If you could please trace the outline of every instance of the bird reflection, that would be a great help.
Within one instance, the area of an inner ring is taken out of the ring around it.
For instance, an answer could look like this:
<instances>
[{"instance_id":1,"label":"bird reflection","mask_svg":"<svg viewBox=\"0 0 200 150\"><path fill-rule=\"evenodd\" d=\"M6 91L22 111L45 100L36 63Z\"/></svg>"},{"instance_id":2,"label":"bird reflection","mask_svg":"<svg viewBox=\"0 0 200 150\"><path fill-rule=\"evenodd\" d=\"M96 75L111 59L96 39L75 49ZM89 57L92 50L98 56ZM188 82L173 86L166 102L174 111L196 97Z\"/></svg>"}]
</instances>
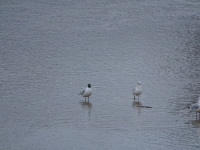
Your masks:
<instances>
[{"instance_id":1,"label":"bird reflection","mask_svg":"<svg viewBox=\"0 0 200 150\"><path fill-rule=\"evenodd\" d=\"M136 102L135 100L132 104L133 107L136 108L137 108L138 114L141 114L141 109L142 103L138 101Z\"/></svg>"},{"instance_id":2,"label":"bird reflection","mask_svg":"<svg viewBox=\"0 0 200 150\"><path fill-rule=\"evenodd\" d=\"M194 120L190 122L192 123L191 124L195 126L196 128L200 128L200 120Z\"/></svg>"},{"instance_id":3,"label":"bird reflection","mask_svg":"<svg viewBox=\"0 0 200 150\"><path fill-rule=\"evenodd\" d=\"M81 104L81 105L83 109L89 110L88 111L88 117L92 116L91 115L92 105L92 103L85 101L79 103Z\"/></svg>"},{"instance_id":4,"label":"bird reflection","mask_svg":"<svg viewBox=\"0 0 200 150\"><path fill-rule=\"evenodd\" d=\"M141 102L137 101L136 103L135 100L132 104L133 107L144 108L153 108L150 106L143 106Z\"/></svg>"},{"instance_id":5,"label":"bird reflection","mask_svg":"<svg viewBox=\"0 0 200 150\"><path fill-rule=\"evenodd\" d=\"M133 107L141 107L142 105L142 103L138 101L136 102L135 100L132 104Z\"/></svg>"},{"instance_id":6,"label":"bird reflection","mask_svg":"<svg viewBox=\"0 0 200 150\"><path fill-rule=\"evenodd\" d=\"M91 109L92 107L92 103L85 101L81 102L80 102L83 108Z\"/></svg>"}]
</instances>

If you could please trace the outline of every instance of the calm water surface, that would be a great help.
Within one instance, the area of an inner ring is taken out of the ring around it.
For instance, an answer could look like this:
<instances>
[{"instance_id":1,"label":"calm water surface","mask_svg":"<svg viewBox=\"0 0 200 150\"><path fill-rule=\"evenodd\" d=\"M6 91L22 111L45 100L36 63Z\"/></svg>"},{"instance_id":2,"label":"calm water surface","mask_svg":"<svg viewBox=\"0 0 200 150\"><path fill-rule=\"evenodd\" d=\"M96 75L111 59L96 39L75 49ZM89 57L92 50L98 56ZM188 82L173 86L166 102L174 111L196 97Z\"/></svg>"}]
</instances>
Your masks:
<instances>
[{"instance_id":1,"label":"calm water surface","mask_svg":"<svg viewBox=\"0 0 200 150\"><path fill-rule=\"evenodd\" d=\"M188 106L198 101L200 90L200 2L196 0L167 0L163 1L155 0L150 1L146 0L131 0L119 1L109 0L105 1L91 0L80 1L64 0L53 1L47 0L39 2L28 0L9 1L1 0L0 5L0 102L0 149L5 150L55 150L78 150L111 150L131 149L146 150L152 149L161 150L177 149L186 150L200 150L200 122L195 120L195 115L188 110ZM142 82L143 91L139 101L145 106L149 106L153 108L138 108L133 105L132 89L137 85L137 80ZM77 94L84 89L88 83L92 83L93 93L89 104L84 103L84 99Z\"/></svg>"}]
</instances>

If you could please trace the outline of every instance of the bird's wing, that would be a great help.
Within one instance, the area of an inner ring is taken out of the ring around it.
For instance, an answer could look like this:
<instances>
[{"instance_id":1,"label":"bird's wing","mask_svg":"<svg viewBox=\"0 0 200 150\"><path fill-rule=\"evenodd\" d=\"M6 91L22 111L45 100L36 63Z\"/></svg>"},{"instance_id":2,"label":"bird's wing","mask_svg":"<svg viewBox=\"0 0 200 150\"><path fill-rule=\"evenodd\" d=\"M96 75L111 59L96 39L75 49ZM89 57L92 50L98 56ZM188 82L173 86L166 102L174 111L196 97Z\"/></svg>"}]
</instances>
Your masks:
<instances>
[{"instance_id":1,"label":"bird's wing","mask_svg":"<svg viewBox=\"0 0 200 150\"><path fill-rule=\"evenodd\" d=\"M195 104L191 106L191 109L194 110L198 109L200 107L196 104Z\"/></svg>"},{"instance_id":2,"label":"bird's wing","mask_svg":"<svg viewBox=\"0 0 200 150\"><path fill-rule=\"evenodd\" d=\"M83 90L83 91L79 93L79 95L83 95L85 92L85 90Z\"/></svg>"}]
</instances>

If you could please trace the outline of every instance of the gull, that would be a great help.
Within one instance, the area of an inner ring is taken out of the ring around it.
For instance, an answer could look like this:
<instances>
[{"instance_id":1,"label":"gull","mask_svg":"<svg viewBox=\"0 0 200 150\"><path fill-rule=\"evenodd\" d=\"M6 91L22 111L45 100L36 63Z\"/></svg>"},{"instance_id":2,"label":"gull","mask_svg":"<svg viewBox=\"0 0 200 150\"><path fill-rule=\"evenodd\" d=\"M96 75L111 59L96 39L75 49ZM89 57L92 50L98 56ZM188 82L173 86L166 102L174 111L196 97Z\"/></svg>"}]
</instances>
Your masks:
<instances>
[{"instance_id":1,"label":"gull","mask_svg":"<svg viewBox=\"0 0 200 150\"><path fill-rule=\"evenodd\" d=\"M81 95L84 97L85 97L85 102L87 97L88 97L88 104L89 102L89 96L93 95L92 94L92 91L91 84L87 84L89 85L84 89L86 90L84 90L78 94Z\"/></svg>"},{"instance_id":2,"label":"gull","mask_svg":"<svg viewBox=\"0 0 200 150\"><path fill-rule=\"evenodd\" d=\"M197 119L199 115L199 121L200 119L200 97L198 102L193 104L190 106L190 110L196 113L196 119Z\"/></svg>"},{"instance_id":3,"label":"gull","mask_svg":"<svg viewBox=\"0 0 200 150\"><path fill-rule=\"evenodd\" d=\"M141 83L142 82L138 81L138 85L133 89L134 100L134 102L136 98L134 97L137 96L138 96L138 102L139 100L139 96L140 96L142 92L142 88Z\"/></svg>"}]
</instances>

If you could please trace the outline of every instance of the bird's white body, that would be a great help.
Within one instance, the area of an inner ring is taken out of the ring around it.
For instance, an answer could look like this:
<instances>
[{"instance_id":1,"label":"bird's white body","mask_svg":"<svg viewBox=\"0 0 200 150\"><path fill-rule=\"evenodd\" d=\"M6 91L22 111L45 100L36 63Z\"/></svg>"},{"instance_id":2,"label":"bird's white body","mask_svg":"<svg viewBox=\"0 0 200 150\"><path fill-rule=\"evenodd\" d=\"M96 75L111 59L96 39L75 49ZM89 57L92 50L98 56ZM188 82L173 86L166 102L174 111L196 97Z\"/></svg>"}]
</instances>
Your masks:
<instances>
[{"instance_id":1,"label":"bird's white body","mask_svg":"<svg viewBox=\"0 0 200 150\"><path fill-rule=\"evenodd\" d=\"M142 87L140 81L138 81L138 85L133 89L134 100L136 95L137 97L138 95L138 99L139 101L139 97L142 93Z\"/></svg>"},{"instance_id":2,"label":"bird's white body","mask_svg":"<svg viewBox=\"0 0 200 150\"><path fill-rule=\"evenodd\" d=\"M137 86L133 92L133 95L138 96L142 94L142 88L140 84L138 87Z\"/></svg>"},{"instance_id":3,"label":"bird's white body","mask_svg":"<svg viewBox=\"0 0 200 150\"><path fill-rule=\"evenodd\" d=\"M84 91L83 95L81 96L85 97L88 97L92 95L92 88L87 87Z\"/></svg>"}]
</instances>

